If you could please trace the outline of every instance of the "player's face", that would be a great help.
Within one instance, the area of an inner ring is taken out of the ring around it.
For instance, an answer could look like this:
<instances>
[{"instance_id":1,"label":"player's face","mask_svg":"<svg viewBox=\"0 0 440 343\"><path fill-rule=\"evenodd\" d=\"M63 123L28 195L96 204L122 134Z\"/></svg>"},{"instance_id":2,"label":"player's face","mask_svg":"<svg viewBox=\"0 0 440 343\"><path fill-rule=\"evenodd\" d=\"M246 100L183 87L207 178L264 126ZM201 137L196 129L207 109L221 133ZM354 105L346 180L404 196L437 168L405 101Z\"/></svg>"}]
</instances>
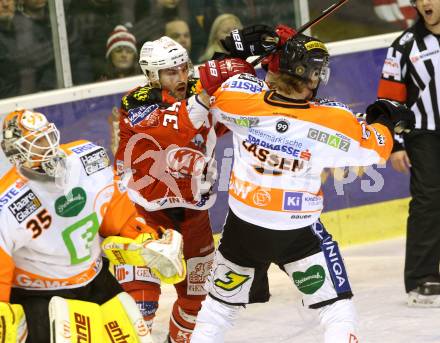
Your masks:
<instances>
[{"instance_id":1,"label":"player's face","mask_svg":"<svg viewBox=\"0 0 440 343\"><path fill-rule=\"evenodd\" d=\"M175 67L159 70L159 80L161 85L163 89L167 89L173 96L179 100L183 100L186 96L188 77L189 70L188 63L184 63L180 65Z\"/></svg>"},{"instance_id":2,"label":"player's face","mask_svg":"<svg viewBox=\"0 0 440 343\"><path fill-rule=\"evenodd\" d=\"M124 70L130 69L133 66L135 57L135 53L132 48L124 47L118 47L112 51L111 54L111 59L112 63L117 69Z\"/></svg>"},{"instance_id":3,"label":"player's face","mask_svg":"<svg viewBox=\"0 0 440 343\"><path fill-rule=\"evenodd\" d=\"M432 28L435 26L440 26L440 0L417 0L416 5L417 9L423 18L426 25L428 29Z\"/></svg>"},{"instance_id":4,"label":"player's face","mask_svg":"<svg viewBox=\"0 0 440 343\"><path fill-rule=\"evenodd\" d=\"M0 20L8 20L13 18L15 10L15 0L0 0Z\"/></svg>"},{"instance_id":5,"label":"player's face","mask_svg":"<svg viewBox=\"0 0 440 343\"><path fill-rule=\"evenodd\" d=\"M191 38L188 25L183 21L174 21L167 24L165 30L165 35L171 38L180 44L189 52L191 48Z\"/></svg>"}]
</instances>

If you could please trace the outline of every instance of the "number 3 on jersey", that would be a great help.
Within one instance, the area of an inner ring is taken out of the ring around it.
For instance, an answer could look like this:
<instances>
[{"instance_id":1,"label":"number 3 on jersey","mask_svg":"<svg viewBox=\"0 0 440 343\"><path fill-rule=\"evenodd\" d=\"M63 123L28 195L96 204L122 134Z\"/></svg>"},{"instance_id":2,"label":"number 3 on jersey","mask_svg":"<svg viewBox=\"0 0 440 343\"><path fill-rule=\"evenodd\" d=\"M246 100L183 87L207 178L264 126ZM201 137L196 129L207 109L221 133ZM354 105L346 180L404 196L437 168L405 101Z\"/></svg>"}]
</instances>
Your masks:
<instances>
[{"instance_id":1,"label":"number 3 on jersey","mask_svg":"<svg viewBox=\"0 0 440 343\"><path fill-rule=\"evenodd\" d=\"M71 257L71 264L75 265L87 260L91 257L91 248L95 237L99 229L99 222L96 213L93 213L67 228L62 232L62 236Z\"/></svg>"}]
</instances>

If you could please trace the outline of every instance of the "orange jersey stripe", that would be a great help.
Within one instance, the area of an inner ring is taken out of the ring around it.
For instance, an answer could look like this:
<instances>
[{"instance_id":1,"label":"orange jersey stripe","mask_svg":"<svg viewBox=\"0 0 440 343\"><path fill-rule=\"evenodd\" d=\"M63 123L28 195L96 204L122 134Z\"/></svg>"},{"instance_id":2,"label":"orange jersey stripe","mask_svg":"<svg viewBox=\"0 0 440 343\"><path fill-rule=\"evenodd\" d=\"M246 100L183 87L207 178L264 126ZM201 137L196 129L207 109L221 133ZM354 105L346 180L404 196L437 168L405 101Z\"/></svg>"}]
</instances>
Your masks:
<instances>
[{"instance_id":1,"label":"orange jersey stripe","mask_svg":"<svg viewBox=\"0 0 440 343\"><path fill-rule=\"evenodd\" d=\"M40 275L34 274L27 271L16 267L13 276L13 283L19 287L43 289L58 288L73 286L77 287L82 284L86 283L95 277L99 271L101 262L97 261L92 264L90 268L76 275L72 276L68 278L50 278L44 277Z\"/></svg>"},{"instance_id":2,"label":"orange jersey stripe","mask_svg":"<svg viewBox=\"0 0 440 343\"><path fill-rule=\"evenodd\" d=\"M18 180L22 178L15 166L13 167L0 179L0 194L1 194Z\"/></svg>"},{"instance_id":3,"label":"orange jersey stripe","mask_svg":"<svg viewBox=\"0 0 440 343\"><path fill-rule=\"evenodd\" d=\"M0 247L0 287L0 301L9 302L11 288L13 277L15 265L11 256L8 254Z\"/></svg>"}]
</instances>

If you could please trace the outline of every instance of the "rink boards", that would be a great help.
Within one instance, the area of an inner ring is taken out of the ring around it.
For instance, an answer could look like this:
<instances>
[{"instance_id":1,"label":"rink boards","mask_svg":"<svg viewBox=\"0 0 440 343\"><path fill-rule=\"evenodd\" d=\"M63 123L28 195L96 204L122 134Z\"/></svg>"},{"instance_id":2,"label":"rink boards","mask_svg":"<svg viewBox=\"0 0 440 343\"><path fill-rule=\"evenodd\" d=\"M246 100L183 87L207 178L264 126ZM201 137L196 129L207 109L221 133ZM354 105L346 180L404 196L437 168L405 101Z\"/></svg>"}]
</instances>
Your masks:
<instances>
[{"instance_id":1,"label":"rink boards","mask_svg":"<svg viewBox=\"0 0 440 343\"><path fill-rule=\"evenodd\" d=\"M408 176L397 173L388 165L370 167L362 177L354 179L351 174L341 180L329 176L323 187L325 198L325 211L323 221L327 227L343 245L354 244L399 236L404 233L409 193L409 183ZM61 133L62 141L66 142L82 138L87 139L109 148L111 136L109 119L113 108L119 106L121 95L134 85L142 83L143 76L130 79L130 85L116 81L94 85L88 88L82 87L73 88L66 100L59 99L64 91L53 91L53 97L44 102L47 106L37 105L31 106L46 114L51 121L55 122ZM331 57L331 76L329 84L320 89L319 95L341 101L350 105L354 112L361 112L374 100L380 74L386 51L385 47L372 50L341 54ZM210 211L214 233L220 232L227 210L227 177L220 175L219 197L215 205ZM219 169L224 165L226 170L231 161L230 151L231 143L229 135L219 141L216 153ZM43 93L35 96L16 98L11 102L0 101L0 113L4 114L14 106L28 107L33 103L38 104L42 100L31 102L30 99L47 96ZM4 171L6 162L2 159L0 173ZM108 94L108 87L115 90L115 94ZM107 91L100 90L106 84ZM100 96L101 92L107 94Z\"/></svg>"}]
</instances>

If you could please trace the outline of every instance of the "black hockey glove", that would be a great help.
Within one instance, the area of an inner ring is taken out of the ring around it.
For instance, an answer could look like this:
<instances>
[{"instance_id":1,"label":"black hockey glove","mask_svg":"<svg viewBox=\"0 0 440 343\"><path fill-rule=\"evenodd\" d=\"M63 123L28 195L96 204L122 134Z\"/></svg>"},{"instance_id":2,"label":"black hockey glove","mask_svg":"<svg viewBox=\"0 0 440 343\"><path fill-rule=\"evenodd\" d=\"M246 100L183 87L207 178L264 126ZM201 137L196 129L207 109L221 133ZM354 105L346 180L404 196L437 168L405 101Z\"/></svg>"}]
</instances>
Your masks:
<instances>
[{"instance_id":1,"label":"black hockey glove","mask_svg":"<svg viewBox=\"0 0 440 343\"><path fill-rule=\"evenodd\" d=\"M369 105L366 110L366 120L368 124L376 123L380 123L388 127L392 133L400 134L409 132L415 127L415 117L413 112L404 105L396 102L385 99L377 99L374 103Z\"/></svg>"},{"instance_id":2,"label":"black hockey glove","mask_svg":"<svg viewBox=\"0 0 440 343\"><path fill-rule=\"evenodd\" d=\"M273 29L265 25L253 25L238 31L238 29L231 31L230 35L221 41L224 48L230 53L229 57L236 57L244 59L250 56L259 55L263 54L275 48L277 45L279 38Z\"/></svg>"}]
</instances>

